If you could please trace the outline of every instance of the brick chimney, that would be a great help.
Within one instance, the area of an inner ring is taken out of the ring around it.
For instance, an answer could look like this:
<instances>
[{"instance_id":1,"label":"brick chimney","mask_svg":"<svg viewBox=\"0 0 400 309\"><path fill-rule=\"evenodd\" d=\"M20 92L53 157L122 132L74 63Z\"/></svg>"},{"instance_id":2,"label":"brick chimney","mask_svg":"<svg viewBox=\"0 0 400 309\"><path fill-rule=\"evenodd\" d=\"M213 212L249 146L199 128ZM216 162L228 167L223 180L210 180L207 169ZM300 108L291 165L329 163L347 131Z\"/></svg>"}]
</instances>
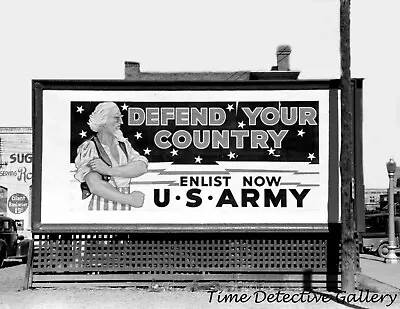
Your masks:
<instances>
[{"instance_id":1,"label":"brick chimney","mask_svg":"<svg viewBox=\"0 0 400 309\"><path fill-rule=\"evenodd\" d=\"M125 61L125 79L137 79L140 74L140 64L139 62Z\"/></svg>"},{"instance_id":2,"label":"brick chimney","mask_svg":"<svg viewBox=\"0 0 400 309\"><path fill-rule=\"evenodd\" d=\"M290 68L289 57L291 53L291 47L288 45L279 45L277 49L277 70L280 71L290 71Z\"/></svg>"}]
</instances>

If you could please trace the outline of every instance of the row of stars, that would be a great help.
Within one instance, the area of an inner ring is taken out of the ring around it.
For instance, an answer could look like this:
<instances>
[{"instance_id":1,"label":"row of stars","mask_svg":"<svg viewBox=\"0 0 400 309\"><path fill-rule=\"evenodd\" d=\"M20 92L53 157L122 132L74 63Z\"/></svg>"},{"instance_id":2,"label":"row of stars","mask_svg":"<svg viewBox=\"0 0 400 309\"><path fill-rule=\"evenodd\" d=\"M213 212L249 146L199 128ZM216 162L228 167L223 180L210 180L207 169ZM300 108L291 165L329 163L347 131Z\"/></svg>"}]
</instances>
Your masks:
<instances>
[{"instance_id":1,"label":"row of stars","mask_svg":"<svg viewBox=\"0 0 400 309\"><path fill-rule=\"evenodd\" d=\"M82 131L78 134L82 137L80 138L83 138L87 137L87 131L81 130ZM133 136L136 137L137 140L141 138L142 138L142 133L140 132L135 132L137 133Z\"/></svg>"},{"instance_id":2,"label":"row of stars","mask_svg":"<svg viewBox=\"0 0 400 309\"><path fill-rule=\"evenodd\" d=\"M83 111L84 113L85 109L82 107L84 106L79 106L78 108L77 106L77 110L76 112L80 113L81 115ZM129 106L124 103L121 107L122 109L122 111L127 111L127 110Z\"/></svg>"},{"instance_id":3,"label":"row of stars","mask_svg":"<svg viewBox=\"0 0 400 309\"><path fill-rule=\"evenodd\" d=\"M234 108L233 104L227 104L229 105L225 108L230 112L233 110L235 110L235 106ZM129 106L128 104L127 106L125 102L121 107L123 111L127 111L127 110ZM83 106L79 106L78 108L77 106L77 112L82 113L84 110ZM238 102L235 103L238 104Z\"/></svg>"},{"instance_id":4,"label":"row of stars","mask_svg":"<svg viewBox=\"0 0 400 309\"><path fill-rule=\"evenodd\" d=\"M228 156L230 160L238 158L238 155L235 153L231 151L230 152L227 156ZM277 157L281 156L274 153L276 149L269 149L268 151L269 155L272 155L276 157ZM177 156L178 156L178 154L179 150L173 149L173 150L169 152L171 153L172 157ZM144 155L150 155L150 154L152 150L147 147L146 149L143 149L144 153ZM311 160L311 161L316 158L314 154L315 153L309 153L308 157L307 158ZM197 157L195 157L195 163L201 163L202 158L199 156Z\"/></svg>"},{"instance_id":5,"label":"row of stars","mask_svg":"<svg viewBox=\"0 0 400 309\"><path fill-rule=\"evenodd\" d=\"M84 110L83 106L79 106L78 108L77 106L77 112L81 114L82 114L83 111L84 113L85 108ZM227 104L229 105L225 108L229 111L231 111L235 109L233 106L233 104ZM122 111L127 111L127 110L129 106L128 104L127 106L125 102L121 107L122 109Z\"/></svg>"},{"instance_id":6,"label":"row of stars","mask_svg":"<svg viewBox=\"0 0 400 309\"><path fill-rule=\"evenodd\" d=\"M201 165L201 161L204 159L199 156L198 156L193 159L195 159L195 163L200 163ZM308 160L309 158L312 161L315 157L314 153L310 154L309 152ZM231 153L227 156L233 155L231 156L235 156L235 154L234 153ZM237 155L236 156L237 158ZM231 160L231 157L230 158Z\"/></svg>"}]
</instances>

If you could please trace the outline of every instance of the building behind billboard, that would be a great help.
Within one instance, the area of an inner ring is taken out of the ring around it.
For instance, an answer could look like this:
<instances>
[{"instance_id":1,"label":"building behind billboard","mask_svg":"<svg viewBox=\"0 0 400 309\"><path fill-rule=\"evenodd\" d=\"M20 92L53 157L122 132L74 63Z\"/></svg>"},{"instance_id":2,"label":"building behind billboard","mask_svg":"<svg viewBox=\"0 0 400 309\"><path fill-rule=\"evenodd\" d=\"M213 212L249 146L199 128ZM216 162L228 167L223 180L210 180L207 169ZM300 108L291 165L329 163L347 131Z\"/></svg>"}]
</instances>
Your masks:
<instances>
[{"instance_id":1,"label":"building behind billboard","mask_svg":"<svg viewBox=\"0 0 400 309\"><path fill-rule=\"evenodd\" d=\"M2 127L0 130L0 215L5 215L14 219L17 223L17 227L20 233L27 237L30 237L31 228L30 224L31 212L32 169L32 128L28 127Z\"/></svg>"}]
</instances>

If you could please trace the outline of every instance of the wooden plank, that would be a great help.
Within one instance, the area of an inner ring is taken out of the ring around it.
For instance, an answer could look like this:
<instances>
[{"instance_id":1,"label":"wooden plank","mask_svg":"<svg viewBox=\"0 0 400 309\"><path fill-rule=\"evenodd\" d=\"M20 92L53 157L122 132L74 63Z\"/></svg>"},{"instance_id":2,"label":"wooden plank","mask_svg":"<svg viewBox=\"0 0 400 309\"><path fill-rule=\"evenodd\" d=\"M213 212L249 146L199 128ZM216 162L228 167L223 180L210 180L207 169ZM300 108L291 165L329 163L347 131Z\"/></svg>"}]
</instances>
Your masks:
<instances>
[{"instance_id":1,"label":"wooden plank","mask_svg":"<svg viewBox=\"0 0 400 309\"><path fill-rule=\"evenodd\" d=\"M110 272L122 273L125 272L135 273L144 272L155 274L164 273L166 272L171 273L209 273L213 272L222 273L309 273L309 268L297 268L293 267L285 268L257 268L253 267L249 268L239 267L206 267L202 268L194 267L163 267L145 267L141 268L137 267L122 267L108 268L99 266L101 267L90 267L72 268L68 267L52 268L34 268L33 271L34 274L56 273L64 272L62 273L103 272L101 273ZM311 273L319 274L323 274L327 273L327 267L314 269Z\"/></svg>"},{"instance_id":2,"label":"wooden plank","mask_svg":"<svg viewBox=\"0 0 400 309\"><path fill-rule=\"evenodd\" d=\"M305 276L304 274L179 274L169 275L160 274L162 275L146 274L108 274L88 275L70 274L72 275L61 274L59 275L35 275L33 279L34 282L51 282L72 281L76 282L85 281L141 281L146 280L175 281L185 280L189 281L230 280L238 281L245 280L268 281L297 281L301 282L308 281L327 281L328 276L324 274L314 274Z\"/></svg>"},{"instance_id":3,"label":"wooden plank","mask_svg":"<svg viewBox=\"0 0 400 309\"><path fill-rule=\"evenodd\" d=\"M124 90L128 91L137 90L165 90L169 91L186 90L220 90L224 91L229 90L305 90L339 88L339 79L313 79L283 80L263 80L235 81L153 81L154 82L146 81L112 80L54 80L36 79L31 82L37 89L37 93L46 90Z\"/></svg>"},{"instance_id":4,"label":"wooden plank","mask_svg":"<svg viewBox=\"0 0 400 309\"><path fill-rule=\"evenodd\" d=\"M28 250L27 262L26 266L24 282L23 289L27 289L31 287L32 283L32 278L33 274L32 270L33 258L33 253L34 243L32 242L30 242Z\"/></svg>"},{"instance_id":5,"label":"wooden plank","mask_svg":"<svg viewBox=\"0 0 400 309\"><path fill-rule=\"evenodd\" d=\"M81 234L92 233L126 233L130 234L135 233L149 233L153 234L168 233L182 233L193 234L193 230L197 233L212 233L216 232L239 233L263 233L267 232L280 233L328 233L328 228L327 224L308 224L303 224L173 224L175 225L167 224L37 224L37 229L34 234L65 233Z\"/></svg>"},{"instance_id":6,"label":"wooden plank","mask_svg":"<svg viewBox=\"0 0 400 309\"><path fill-rule=\"evenodd\" d=\"M355 188L355 212L356 228L357 232L365 232L365 198L364 194L365 190L364 182L363 161L363 98L362 94L363 90L363 79L352 79L353 102L354 106L354 114L353 112L354 120L354 162Z\"/></svg>"},{"instance_id":7,"label":"wooden plank","mask_svg":"<svg viewBox=\"0 0 400 309\"><path fill-rule=\"evenodd\" d=\"M307 268L297 268L293 267L285 268L276 268L272 267L258 268L229 267L223 268L216 267L204 268L195 268L185 267L181 268L169 267L162 268L162 267L153 268L149 267L144 268L130 267L118 267L112 268L96 267L68 268L70 267L49 268L42 268L32 268L33 274L42 274L65 273L99 273L97 272L106 273L142 273L155 274L168 273L172 274L183 273L189 273L193 274L200 273L296 273L300 274L309 272ZM329 272L326 267L320 267L310 273L319 274L325 274ZM334 273L331 269L330 274L336 274L340 270L335 270Z\"/></svg>"},{"instance_id":8,"label":"wooden plank","mask_svg":"<svg viewBox=\"0 0 400 309\"><path fill-rule=\"evenodd\" d=\"M95 282L97 283L89 282L81 282L78 286L76 282L67 283L61 282L55 283L37 282L33 283L33 288L86 288L91 289L94 287L120 287L149 288L159 285L158 289L167 288L186 288L191 286L191 283L169 283L153 281L139 283L137 282ZM233 282L218 282L218 289L227 288L238 288L242 287L251 288L304 288L303 282L245 282L241 283ZM326 288L327 283L322 282L312 283L312 288ZM210 285L215 284L214 282L209 282ZM212 285L207 291L213 289ZM340 288L340 282L338 287Z\"/></svg>"}]
</instances>

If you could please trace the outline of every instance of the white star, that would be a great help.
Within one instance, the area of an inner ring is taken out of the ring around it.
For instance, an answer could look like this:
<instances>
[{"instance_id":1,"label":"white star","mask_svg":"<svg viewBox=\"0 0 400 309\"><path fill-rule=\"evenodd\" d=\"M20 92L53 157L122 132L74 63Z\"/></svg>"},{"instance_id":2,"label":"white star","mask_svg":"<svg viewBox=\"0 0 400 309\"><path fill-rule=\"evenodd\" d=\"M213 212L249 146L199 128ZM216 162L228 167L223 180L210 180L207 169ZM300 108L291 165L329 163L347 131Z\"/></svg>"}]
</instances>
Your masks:
<instances>
[{"instance_id":1,"label":"white star","mask_svg":"<svg viewBox=\"0 0 400 309\"><path fill-rule=\"evenodd\" d=\"M136 132L136 134L134 136L138 139L142 138L142 133Z\"/></svg>"},{"instance_id":2,"label":"white star","mask_svg":"<svg viewBox=\"0 0 400 309\"><path fill-rule=\"evenodd\" d=\"M226 110L227 108L229 112L233 110L234 109L233 104L228 104L228 108L227 106Z\"/></svg>"},{"instance_id":3,"label":"white star","mask_svg":"<svg viewBox=\"0 0 400 309\"><path fill-rule=\"evenodd\" d=\"M196 156L198 157L195 157L195 163L201 163L202 159L200 156Z\"/></svg>"},{"instance_id":4,"label":"white star","mask_svg":"<svg viewBox=\"0 0 400 309\"><path fill-rule=\"evenodd\" d=\"M241 122L238 122L238 127L240 128L244 128L245 124L242 120Z\"/></svg>"},{"instance_id":5,"label":"white star","mask_svg":"<svg viewBox=\"0 0 400 309\"><path fill-rule=\"evenodd\" d=\"M86 137L87 132L82 130L81 133L78 134L82 137L80 138L82 138Z\"/></svg>"},{"instance_id":6,"label":"white star","mask_svg":"<svg viewBox=\"0 0 400 309\"><path fill-rule=\"evenodd\" d=\"M151 150L147 147L148 148L144 149L144 154L146 155L150 155Z\"/></svg>"},{"instance_id":7,"label":"white star","mask_svg":"<svg viewBox=\"0 0 400 309\"><path fill-rule=\"evenodd\" d=\"M269 155L275 155L275 152L274 154L275 150L275 149L270 148L268 151Z\"/></svg>"},{"instance_id":8,"label":"white star","mask_svg":"<svg viewBox=\"0 0 400 309\"><path fill-rule=\"evenodd\" d=\"M171 156L177 156L178 154L178 150L173 149L170 153L173 155Z\"/></svg>"},{"instance_id":9,"label":"white star","mask_svg":"<svg viewBox=\"0 0 400 309\"><path fill-rule=\"evenodd\" d=\"M298 135L296 136L299 136L304 137L302 136L306 133L303 131L303 129L299 130L298 131Z\"/></svg>"},{"instance_id":10,"label":"white star","mask_svg":"<svg viewBox=\"0 0 400 309\"><path fill-rule=\"evenodd\" d=\"M230 152L227 156L230 158L228 159L234 159L236 156L236 154L231 152L230 150Z\"/></svg>"},{"instance_id":11,"label":"white star","mask_svg":"<svg viewBox=\"0 0 400 309\"><path fill-rule=\"evenodd\" d=\"M80 107L77 107L77 112L82 113L84 110L82 106L78 106Z\"/></svg>"},{"instance_id":12,"label":"white star","mask_svg":"<svg viewBox=\"0 0 400 309\"><path fill-rule=\"evenodd\" d=\"M126 111L127 110L129 106L128 105L127 106L125 102L122 106L121 106L123 111Z\"/></svg>"},{"instance_id":13,"label":"white star","mask_svg":"<svg viewBox=\"0 0 400 309\"><path fill-rule=\"evenodd\" d=\"M314 153L309 153L309 156L307 158L311 160L313 160L315 157Z\"/></svg>"}]
</instances>

